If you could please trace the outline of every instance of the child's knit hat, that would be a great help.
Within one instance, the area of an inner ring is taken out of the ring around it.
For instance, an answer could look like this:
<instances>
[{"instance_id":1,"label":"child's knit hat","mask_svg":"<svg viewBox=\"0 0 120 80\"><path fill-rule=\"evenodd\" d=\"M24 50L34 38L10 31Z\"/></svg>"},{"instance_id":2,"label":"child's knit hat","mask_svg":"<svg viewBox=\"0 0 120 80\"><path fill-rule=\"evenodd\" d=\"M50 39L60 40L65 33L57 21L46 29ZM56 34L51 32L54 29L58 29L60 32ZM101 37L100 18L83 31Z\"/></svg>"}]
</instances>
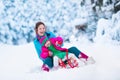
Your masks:
<instances>
[{"instance_id":1,"label":"child's knit hat","mask_svg":"<svg viewBox=\"0 0 120 80\"><path fill-rule=\"evenodd\" d=\"M56 36L56 41L58 41L58 44L62 44L63 42L63 41L62 37L58 36L57 38Z\"/></svg>"}]
</instances>

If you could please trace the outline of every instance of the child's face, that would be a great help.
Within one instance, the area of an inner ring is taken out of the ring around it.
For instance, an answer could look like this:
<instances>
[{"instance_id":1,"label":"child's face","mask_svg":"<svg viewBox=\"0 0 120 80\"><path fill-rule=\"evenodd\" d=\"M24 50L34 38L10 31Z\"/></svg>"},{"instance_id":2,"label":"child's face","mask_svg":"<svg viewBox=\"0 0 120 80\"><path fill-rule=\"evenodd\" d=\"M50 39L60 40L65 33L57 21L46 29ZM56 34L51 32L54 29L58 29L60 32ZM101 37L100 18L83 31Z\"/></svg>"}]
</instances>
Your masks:
<instances>
[{"instance_id":1,"label":"child's face","mask_svg":"<svg viewBox=\"0 0 120 80\"><path fill-rule=\"evenodd\" d=\"M48 47L51 45L50 41L48 41L50 40L46 41L45 46Z\"/></svg>"}]
</instances>

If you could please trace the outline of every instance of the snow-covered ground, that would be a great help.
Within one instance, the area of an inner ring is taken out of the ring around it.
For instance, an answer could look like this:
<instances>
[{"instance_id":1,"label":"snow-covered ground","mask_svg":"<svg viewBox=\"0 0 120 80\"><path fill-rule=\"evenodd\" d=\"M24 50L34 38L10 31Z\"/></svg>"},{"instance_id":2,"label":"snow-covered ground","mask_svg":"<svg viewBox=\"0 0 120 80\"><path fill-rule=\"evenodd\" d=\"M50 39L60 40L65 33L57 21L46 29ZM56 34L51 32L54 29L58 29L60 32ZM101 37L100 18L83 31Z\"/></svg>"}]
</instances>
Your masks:
<instances>
[{"instance_id":1,"label":"snow-covered ground","mask_svg":"<svg viewBox=\"0 0 120 80\"><path fill-rule=\"evenodd\" d=\"M119 77L120 71L120 50L120 46L116 46L104 44L96 44L98 43L90 44L86 44L82 45L79 43L65 43L64 45L65 47L69 47L73 45L79 48L79 49L95 59L96 63L94 64L89 65L80 67L79 68L69 69L60 69L53 71L48 72L44 72L40 71L40 67L42 64L42 63L39 59L35 50L33 43L31 41L31 43L24 45L17 46L7 45L0 44L0 80L120 80L120 75Z\"/></svg>"},{"instance_id":2,"label":"snow-covered ground","mask_svg":"<svg viewBox=\"0 0 120 80\"><path fill-rule=\"evenodd\" d=\"M82 0L68 0L66 3L66 0L50 0L52 1L46 0L21 0L1 0L0 3L0 19L1 17L0 24L0 80L120 80L120 75L119 77L120 71L120 38L120 11L115 14L111 15L112 14L107 14L108 16L112 16L111 19L107 19L101 18L98 21L96 25L94 25L95 23L94 22L89 16L90 13L86 5L82 8L79 4L80 4ZM32 43L34 37L35 37L34 26L37 21L43 21L48 27L50 31L55 32L56 32L57 35L61 35L64 39L66 38L70 40L70 44L65 42L64 47L76 46L77 47L83 52L94 58L96 62L95 64L84 66L78 68L70 69L61 69L53 71L47 72L42 72L40 69L41 64L42 66L42 61L39 59L34 47L33 42ZM81 31L74 29L75 25L80 24L86 22L86 18L88 20L87 22L92 24L89 24L87 32L84 33L86 34L78 33ZM105 7L101 9L107 10L111 8L112 7ZM17 46L11 45L6 45L8 44L22 44ZM89 43L89 39L93 42L94 43ZM32 42L30 43L26 44L24 43L30 42ZM90 0L86 3L90 3ZM107 0L105 0L106 3ZM93 18L94 14L92 17ZM7 44L2 44L5 43Z\"/></svg>"}]
</instances>

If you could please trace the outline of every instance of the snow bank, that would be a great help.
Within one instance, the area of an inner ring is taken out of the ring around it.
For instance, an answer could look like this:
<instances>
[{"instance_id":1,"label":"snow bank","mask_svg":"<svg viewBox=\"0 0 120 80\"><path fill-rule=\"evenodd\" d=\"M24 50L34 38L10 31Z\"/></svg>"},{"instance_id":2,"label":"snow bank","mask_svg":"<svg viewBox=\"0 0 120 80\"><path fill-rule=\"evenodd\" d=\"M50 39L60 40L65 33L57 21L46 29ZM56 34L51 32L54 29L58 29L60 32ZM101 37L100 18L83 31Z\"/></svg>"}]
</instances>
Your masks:
<instances>
[{"instance_id":1,"label":"snow bank","mask_svg":"<svg viewBox=\"0 0 120 80\"><path fill-rule=\"evenodd\" d=\"M46 72L42 72L40 71L40 67L42 64L42 63L39 59L35 50L34 47L33 43L30 43L30 44L18 46L4 45L1 44L0 47L0 79L3 80L57 80L65 80L63 79L70 80L119 80L120 78L119 73L120 75L120 63L119 65L120 57L119 59L120 55L120 46L101 45L96 44L92 44L80 45L80 43L75 43L73 44L67 43L66 42L64 47L69 47L73 45L77 47L82 51L91 56L96 60L96 64L84 66L78 68L70 69L61 69L54 71Z\"/></svg>"}]
</instances>

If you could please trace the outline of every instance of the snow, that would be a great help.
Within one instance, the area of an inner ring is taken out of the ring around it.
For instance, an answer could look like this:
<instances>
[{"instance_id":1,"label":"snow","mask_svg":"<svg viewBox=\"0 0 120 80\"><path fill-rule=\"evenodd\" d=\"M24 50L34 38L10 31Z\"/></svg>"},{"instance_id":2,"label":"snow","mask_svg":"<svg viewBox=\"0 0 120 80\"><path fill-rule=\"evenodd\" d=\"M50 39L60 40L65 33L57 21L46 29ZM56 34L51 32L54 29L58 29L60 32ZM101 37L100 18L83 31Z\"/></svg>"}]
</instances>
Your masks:
<instances>
[{"instance_id":1,"label":"snow","mask_svg":"<svg viewBox=\"0 0 120 80\"><path fill-rule=\"evenodd\" d=\"M96 21L95 17L96 17L92 12L90 7L94 4L90 4L90 0L86 2L84 6L83 6L79 4L83 1L81 0L68 0L67 2L64 0L50 0L52 1L46 0L17 0L19 1L11 0L1 0L0 3L0 12L1 10L0 16L1 20L0 21L0 80L65 80L63 79L70 80L120 80L120 75L119 77L120 71L120 37L120 11L116 12L118 13L112 14L110 11L113 5L102 7L101 8L103 12L101 14L97 8L98 13L99 12L98 16L100 17L96 23ZM42 61L39 59L34 47L33 42L32 42L35 36L34 28L35 24L37 21L41 21L45 22L46 26L47 26L48 30L53 32L57 35L61 36L65 39L70 41L70 43L65 42L64 47L76 46L78 48L83 52L90 56L91 56L95 59L96 63L94 64L78 67L80 68L68 69L63 69L53 70L49 72L43 72L40 70L41 64L42 66ZM75 29L75 25L81 25L84 24L88 24L88 28L86 32L82 33L78 30ZM103 2L105 6L107 1L107 0ZM92 44L89 40L93 39ZM22 45L17 45L17 44L21 44ZM120 2L116 4L116 5L120 3Z\"/></svg>"},{"instance_id":2,"label":"snow","mask_svg":"<svg viewBox=\"0 0 120 80\"><path fill-rule=\"evenodd\" d=\"M30 43L25 45L15 46L9 45L5 45L1 44L0 47L0 79L3 80L57 80L65 80L63 79L70 80L119 80L120 78L119 73L120 75L120 63L119 65L120 57L120 46L107 45L103 44L86 44L82 45L79 43L78 42L74 43L66 43L65 42L64 47L69 47L73 45L80 49L80 50L84 52L88 55L93 57L94 58L96 62L95 64L91 64L86 66L82 66L78 68L70 69L60 69L48 72L43 72L40 70L40 66L42 65L41 59L40 61L39 59L36 52L34 47L33 42Z\"/></svg>"}]
</instances>

